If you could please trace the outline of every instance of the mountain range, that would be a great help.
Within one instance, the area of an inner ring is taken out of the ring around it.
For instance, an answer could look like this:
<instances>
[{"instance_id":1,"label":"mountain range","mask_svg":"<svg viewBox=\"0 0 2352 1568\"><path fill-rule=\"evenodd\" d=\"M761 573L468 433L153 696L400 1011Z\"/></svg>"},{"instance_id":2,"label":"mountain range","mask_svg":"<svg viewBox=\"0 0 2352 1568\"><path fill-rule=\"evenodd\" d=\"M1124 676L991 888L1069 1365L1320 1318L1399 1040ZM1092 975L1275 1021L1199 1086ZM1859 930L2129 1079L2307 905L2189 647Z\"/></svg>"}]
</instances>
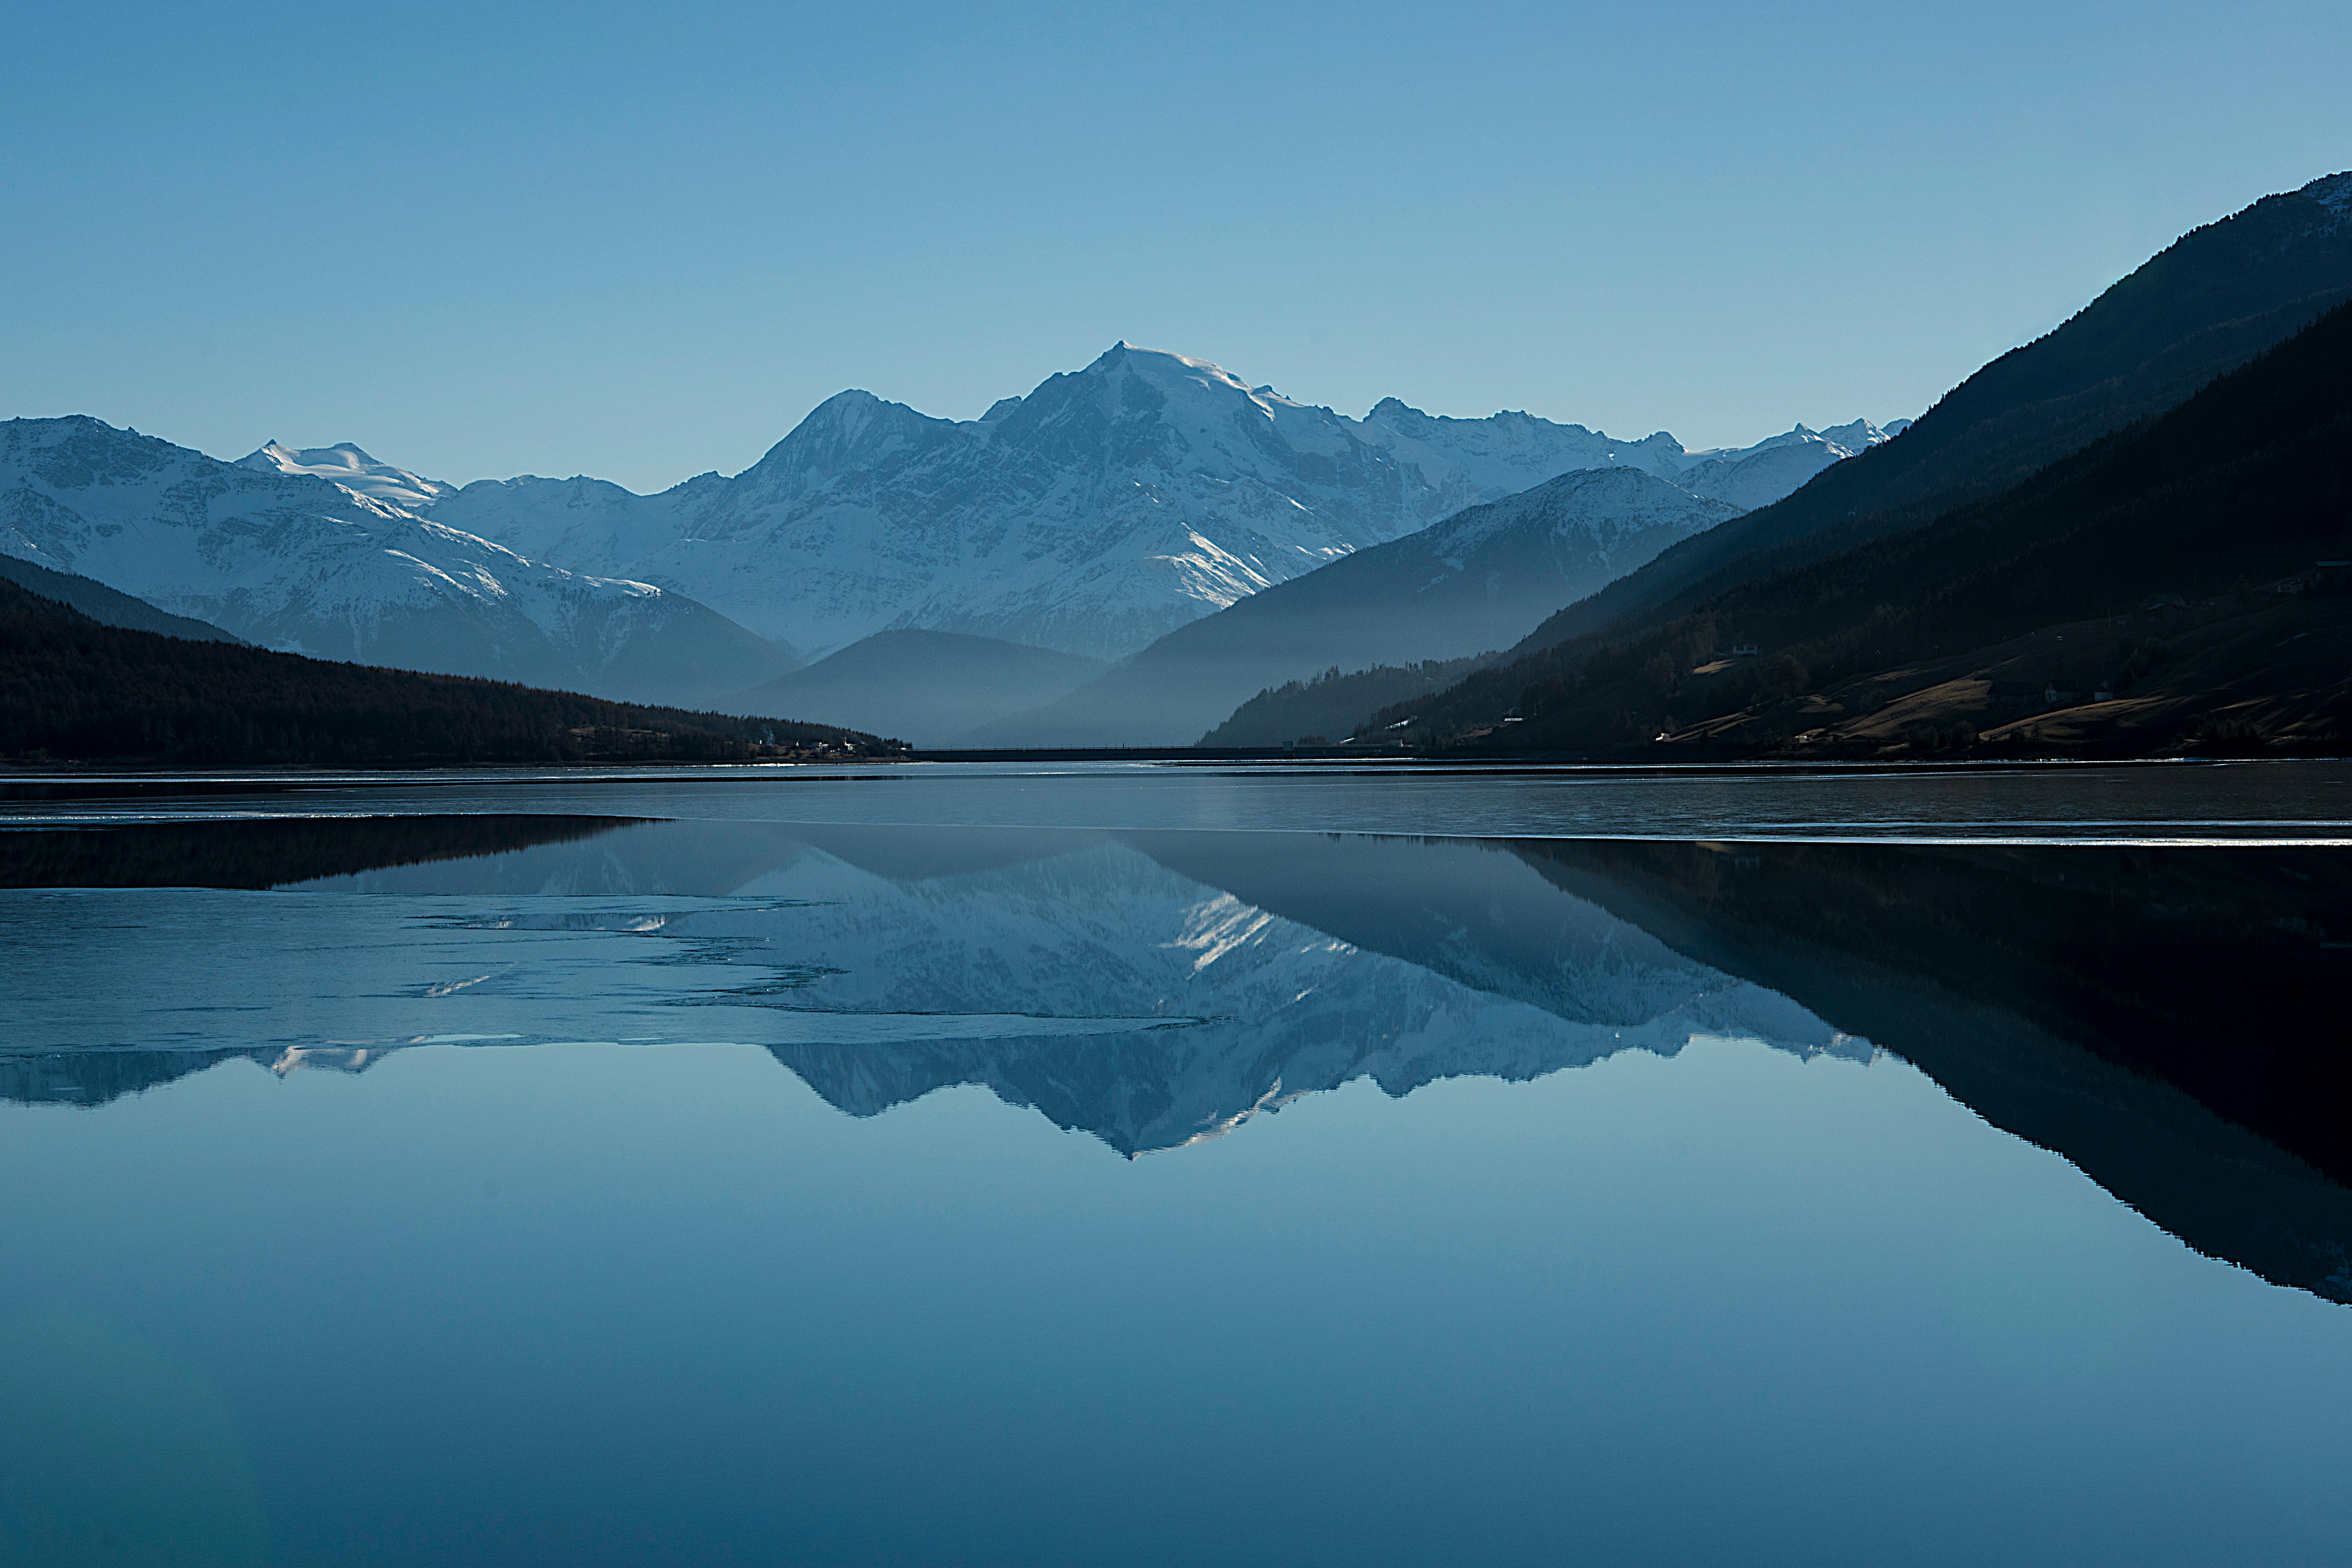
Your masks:
<instances>
[{"instance_id":1,"label":"mountain range","mask_svg":"<svg viewBox=\"0 0 2352 1568\"><path fill-rule=\"evenodd\" d=\"M1514 412L1459 420L1384 399L1360 421L1248 385L1215 364L1120 343L1082 370L1055 376L972 421L944 421L855 390L829 398L751 468L730 479L709 473L653 497L586 477L446 483L378 459L354 443L299 448L272 440L233 464L87 417L12 421L0 437L0 553L85 577L278 650L697 706L740 692L879 632L919 630L979 637L1097 661L1126 658L1171 630L1360 550L1388 542L1571 470L1615 467L1681 488L1691 517L1727 517L1887 437L1865 420L1818 432L1801 426L1747 448L1691 451L1663 432L1633 442ZM1528 591L1556 599L1597 582L1582 569ZM916 671L903 645L890 658L916 681L955 680L947 666ZM1598 547L1583 553L1621 571L1650 553Z\"/></svg>"},{"instance_id":2,"label":"mountain range","mask_svg":"<svg viewBox=\"0 0 2352 1568\"><path fill-rule=\"evenodd\" d=\"M1753 626L1716 627L1742 647L1778 613L1794 573L1943 521L2172 408L2352 297L2352 174L2264 200L2181 238L2050 334L1983 367L1913 425L1801 427L1744 449L1692 452L1664 432L1629 441L1517 413L1457 420L1384 399L1359 420L1250 384L1209 362L1122 344L968 421L940 420L856 390L829 398L750 468L644 497L592 478L446 483L377 459L354 444L302 449L273 441L233 464L82 416L0 426L0 554L96 583L268 648L678 704L936 693L908 725L943 739L959 716L988 745L1186 744L1257 698L1315 679L1314 710L1443 742L1484 730L1490 747L1529 692L1559 716L1559 681L1591 682L1617 744L1692 720L1684 704L1652 700L1699 666L1669 628L1736 612ZM794 687L801 653L835 656L880 634L921 633L865 650ZM1780 701L1808 689L1783 668L1772 690L1718 681L1714 691ZM1477 664L1454 689L1416 688L1465 658ZM1512 745L1570 734L1551 722L1516 731ZM982 667L1008 672L992 719ZM1050 656L1116 666L1069 689L1083 667ZM1629 638L1648 651L1613 675Z\"/></svg>"},{"instance_id":3,"label":"mountain range","mask_svg":"<svg viewBox=\"0 0 2352 1568\"><path fill-rule=\"evenodd\" d=\"M1387 398L1360 420L1297 402L1206 362L1118 343L1082 370L1056 375L970 422L939 419L855 390L829 398L751 468L730 479L708 474L651 497L589 478L486 480L431 498L423 514L543 561L660 584L709 605L754 630L819 654L888 628L971 633L1106 660L1126 658L1176 627L1356 551L1386 542L1572 469L1623 466L1688 483L1700 496L1753 506L1885 436L1864 420L1821 434L1801 427L1748 449L1690 452L1664 432L1632 442L1513 412L1474 420L1433 416ZM375 482L426 483L394 469Z\"/></svg>"},{"instance_id":4,"label":"mountain range","mask_svg":"<svg viewBox=\"0 0 2352 1568\"><path fill-rule=\"evenodd\" d=\"M229 463L86 416L0 422L0 553L97 582L269 649L414 669L485 676L628 700L698 700L792 666L792 654L690 600L644 583L586 575L550 566L309 472Z\"/></svg>"}]
</instances>

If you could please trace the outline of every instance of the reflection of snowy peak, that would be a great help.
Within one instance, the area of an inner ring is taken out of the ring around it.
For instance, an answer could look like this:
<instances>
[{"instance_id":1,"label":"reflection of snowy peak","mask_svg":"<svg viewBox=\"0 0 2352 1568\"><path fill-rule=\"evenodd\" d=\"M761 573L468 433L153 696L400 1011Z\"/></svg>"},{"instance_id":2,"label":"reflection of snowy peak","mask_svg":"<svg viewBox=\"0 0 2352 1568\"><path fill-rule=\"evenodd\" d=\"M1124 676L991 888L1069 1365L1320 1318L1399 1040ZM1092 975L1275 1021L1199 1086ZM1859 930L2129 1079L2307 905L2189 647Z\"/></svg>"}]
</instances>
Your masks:
<instances>
[{"instance_id":1,"label":"reflection of snowy peak","mask_svg":"<svg viewBox=\"0 0 2352 1568\"><path fill-rule=\"evenodd\" d=\"M842 1110L869 1115L940 1087L974 1082L1129 1152L1194 1142L1298 1095L1368 1077L1394 1095L1442 1078L1475 1074L1524 1079L1636 1047L1670 1055L1696 1035L1754 1037L1804 1052L1843 1047L1834 1031L1782 997L1679 957L1638 931L1506 862L1467 848L1364 842L1381 868L1410 877L1418 861L1444 852L1474 858L1486 872L1518 870L1517 897L1543 900L1553 922L1547 959L1528 966L1481 954L1475 933L1458 930L1440 969L1343 941L1177 873L1127 845L1108 845L998 869L911 882L875 877L818 852L745 889L810 901L790 950L796 961L828 972L795 994L795 1005L866 1011L1001 1014L1028 1010L1066 1018L1161 1019L1162 1025L1081 1034L1044 1031L961 1041L883 1040L845 1046L813 1037L770 1049Z\"/></svg>"},{"instance_id":2,"label":"reflection of snowy peak","mask_svg":"<svg viewBox=\"0 0 2352 1568\"><path fill-rule=\"evenodd\" d=\"M1081 371L1052 376L1025 397L1002 399L981 420L950 423L856 391L829 398L752 468L730 479L709 474L652 498L589 479L482 481L433 501L435 517L540 558L676 586L762 632L821 651L892 626L971 632L1097 657L1122 657L1177 626L1358 549L1405 536L1460 510L1578 468L1627 465L1671 479L1696 460L1664 433L1633 443L1515 413L1474 421L1430 416L1390 398L1359 421L1247 384L1213 363L1120 343ZM1818 468L1787 458L1733 484L1741 453L1706 454L1708 484L1759 494L1777 475L1799 484ZM1806 458L1830 461L1831 445L1811 437Z\"/></svg>"},{"instance_id":3,"label":"reflection of snowy peak","mask_svg":"<svg viewBox=\"0 0 2352 1568\"><path fill-rule=\"evenodd\" d=\"M587 689L612 696L670 700L740 685L745 664L775 668L790 658L696 603L642 583L584 576L534 563L504 547L411 512L323 473L336 471L390 494L415 479L348 447L298 454L270 447L236 465L83 417L0 424L0 552L96 580L180 614L204 619L266 647L323 657ZM350 465L299 462L341 454Z\"/></svg>"},{"instance_id":4,"label":"reflection of snowy peak","mask_svg":"<svg viewBox=\"0 0 2352 1568\"><path fill-rule=\"evenodd\" d=\"M0 1060L0 1096L103 1099L236 1053L272 1068L358 1070L408 1043L723 1040L761 1045L845 1111L871 1115L942 1087L974 1083L1132 1153L1211 1137L1300 1094L1368 1077L1393 1095L1452 1075L1531 1078L1635 1047L1670 1055L1697 1035L1751 1037L1807 1054L1850 1045L1788 999L1688 960L1545 879L1518 858L1470 846L1349 837L871 828L681 821L631 824L492 855L325 877L287 892L182 892L183 919L147 932L132 969L39 921L18 928L27 962L58 969L47 1004L21 1009ZM205 1005L227 985L243 1000L233 1009ZM314 963L324 932L338 962Z\"/></svg>"}]
</instances>

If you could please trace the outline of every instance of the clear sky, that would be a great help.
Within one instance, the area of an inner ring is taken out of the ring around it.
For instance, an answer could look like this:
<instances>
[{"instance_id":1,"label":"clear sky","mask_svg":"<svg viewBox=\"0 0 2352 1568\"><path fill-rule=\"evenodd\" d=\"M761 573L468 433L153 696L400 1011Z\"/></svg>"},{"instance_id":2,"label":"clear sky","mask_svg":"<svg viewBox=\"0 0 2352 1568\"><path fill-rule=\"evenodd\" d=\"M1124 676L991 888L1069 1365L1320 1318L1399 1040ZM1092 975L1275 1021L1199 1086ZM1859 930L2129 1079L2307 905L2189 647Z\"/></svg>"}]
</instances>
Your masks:
<instances>
[{"instance_id":1,"label":"clear sky","mask_svg":"<svg viewBox=\"0 0 2352 1568\"><path fill-rule=\"evenodd\" d=\"M0 416L85 412L217 454L346 440L439 479L590 472L643 489L747 466L823 397L849 385L959 418L1126 340L1207 358L1294 397L1359 415L1383 395L1458 416L1515 407L1633 437L1664 427L1693 446L1744 443L1790 425L1914 414L1988 357L2044 331L2183 230L2352 162L2352 5L735 5L257 4L11 5L0 18Z\"/></svg>"}]
</instances>

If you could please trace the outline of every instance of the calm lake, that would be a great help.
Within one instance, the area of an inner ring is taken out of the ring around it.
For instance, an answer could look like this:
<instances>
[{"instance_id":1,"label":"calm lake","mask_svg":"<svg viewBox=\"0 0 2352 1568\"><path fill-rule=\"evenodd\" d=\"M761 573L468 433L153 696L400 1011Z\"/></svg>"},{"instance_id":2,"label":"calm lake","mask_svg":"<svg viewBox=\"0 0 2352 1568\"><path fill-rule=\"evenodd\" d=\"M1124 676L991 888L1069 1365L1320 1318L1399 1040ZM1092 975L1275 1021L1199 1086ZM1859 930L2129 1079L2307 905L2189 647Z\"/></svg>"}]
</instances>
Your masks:
<instances>
[{"instance_id":1,"label":"calm lake","mask_svg":"<svg viewBox=\"0 0 2352 1568\"><path fill-rule=\"evenodd\" d=\"M47 1564L2317 1564L2352 1560L2352 765L2252 763L1901 773L1105 765L9 782L0 796L0 1562Z\"/></svg>"}]
</instances>

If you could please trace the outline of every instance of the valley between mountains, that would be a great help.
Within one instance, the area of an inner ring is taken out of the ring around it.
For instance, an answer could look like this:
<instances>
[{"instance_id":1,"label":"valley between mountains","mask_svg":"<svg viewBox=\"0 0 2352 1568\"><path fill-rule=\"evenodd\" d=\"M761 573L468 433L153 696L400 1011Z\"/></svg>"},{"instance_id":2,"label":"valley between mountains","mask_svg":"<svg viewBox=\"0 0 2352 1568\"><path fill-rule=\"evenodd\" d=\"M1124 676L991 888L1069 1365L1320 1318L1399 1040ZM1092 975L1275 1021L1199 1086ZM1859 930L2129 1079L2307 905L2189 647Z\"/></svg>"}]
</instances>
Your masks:
<instances>
[{"instance_id":1,"label":"valley between mountains","mask_svg":"<svg viewBox=\"0 0 2352 1568\"><path fill-rule=\"evenodd\" d=\"M0 423L0 570L17 659L33 659L60 628L141 670L170 663L138 638L212 640L218 679L275 657L511 684L671 715L642 723L604 711L587 729L758 748L778 733L861 748L1298 747L1391 752L1691 758L2328 749L2344 738L2352 643L2334 608L2352 547L2344 389L2352 378L2352 174L2266 198L2179 239L2051 333L1984 366L1919 418L1797 427L1744 448L1693 451L1663 431L1631 440L1519 412L1455 419L1385 398L1360 418L1297 400L1203 360L1121 343L969 421L943 420L856 389L827 399L750 468L643 496L589 476L447 482L342 446L265 445L232 462L81 415ZM140 717L109 719L105 691L48 660L11 673L13 753L176 756L165 687L142 677ZM182 696L205 710L205 756L236 760L222 693ZM325 691L343 677L271 676L272 689Z\"/></svg>"}]
</instances>

